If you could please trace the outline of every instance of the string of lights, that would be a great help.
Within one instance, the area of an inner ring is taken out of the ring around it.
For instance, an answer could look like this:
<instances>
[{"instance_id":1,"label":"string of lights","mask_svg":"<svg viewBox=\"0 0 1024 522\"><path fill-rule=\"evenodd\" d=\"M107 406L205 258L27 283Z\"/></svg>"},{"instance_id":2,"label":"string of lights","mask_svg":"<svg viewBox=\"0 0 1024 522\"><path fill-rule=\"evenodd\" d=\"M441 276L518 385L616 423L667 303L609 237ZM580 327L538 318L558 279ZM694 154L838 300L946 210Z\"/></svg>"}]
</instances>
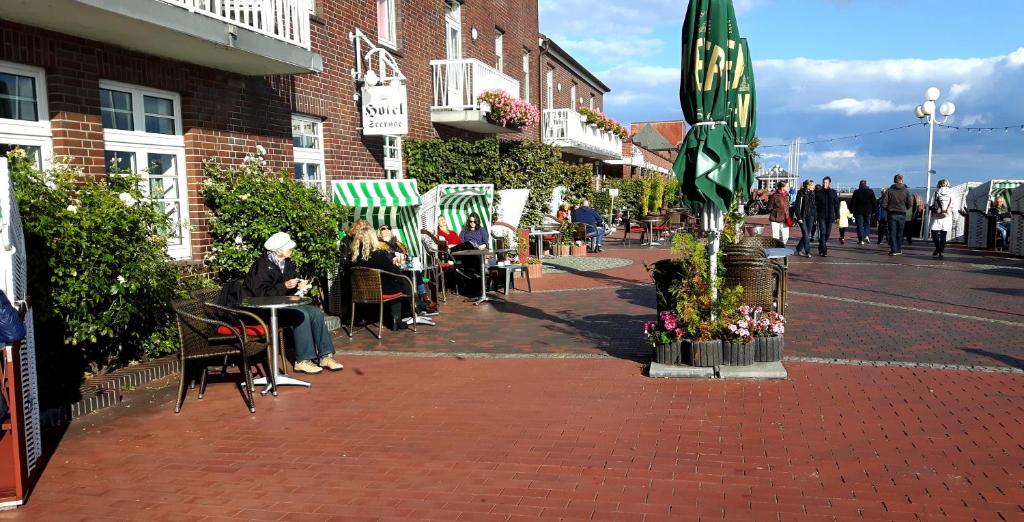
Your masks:
<instances>
[{"instance_id":1,"label":"string of lights","mask_svg":"<svg viewBox=\"0 0 1024 522\"><path fill-rule=\"evenodd\" d=\"M914 123L880 130L829 138L817 138L809 141L805 140L797 140L802 145L810 145L824 143L830 143L876 135L883 134L918 126L927 125L924 123ZM937 127L948 130L955 131L961 131L971 133L981 133L1002 131L1005 133L1018 130L1024 134L1024 124L1006 126L990 127L975 127L959 126L947 124L937 124ZM779 148L790 147L790 143L778 144L759 145L757 150L772 148Z\"/></svg>"},{"instance_id":2,"label":"string of lights","mask_svg":"<svg viewBox=\"0 0 1024 522\"><path fill-rule=\"evenodd\" d=\"M810 141L802 140L798 140L801 145L811 145L821 143L830 143L834 142L860 138L868 136L884 134L922 125L922 123L914 123L875 131L871 131L862 133L836 137L826 138L818 138ZM759 145L758 150L769 148L778 148L789 147L791 143L779 144Z\"/></svg>"}]
</instances>

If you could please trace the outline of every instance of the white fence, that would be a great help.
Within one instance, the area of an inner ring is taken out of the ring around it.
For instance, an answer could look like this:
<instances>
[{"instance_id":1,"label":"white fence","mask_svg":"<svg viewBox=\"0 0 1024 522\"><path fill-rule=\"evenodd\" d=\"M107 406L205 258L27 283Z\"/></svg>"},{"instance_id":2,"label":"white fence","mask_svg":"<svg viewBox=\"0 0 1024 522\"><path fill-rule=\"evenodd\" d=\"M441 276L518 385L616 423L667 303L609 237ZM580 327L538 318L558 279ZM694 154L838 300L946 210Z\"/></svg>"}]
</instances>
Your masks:
<instances>
[{"instance_id":1,"label":"white fence","mask_svg":"<svg viewBox=\"0 0 1024 522\"><path fill-rule=\"evenodd\" d=\"M622 141L620 137L612 132L600 129L595 125L587 124L584 116L571 109L548 109L543 111L543 137L544 143L564 147L571 147L598 154L603 157L608 156L619 159L622 155Z\"/></svg>"},{"instance_id":2,"label":"white fence","mask_svg":"<svg viewBox=\"0 0 1024 522\"><path fill-rule=\"evenodd\" d=\"M479 109L478 97L486 91L495 90L504 91L514 98L519 100L520 86L519 81L475 59L460 59L456 60L434 60L430 62L432 69L434 96L432 109L457 110L472 110Z\"/></svg>"},{"instance_id":3,"label":"white fence","mask_svg":"<svg viewBox=\"0 0 1024 522\"><path fill-rule=\"evenodd\" d=\"M190 11L257 32L265 35L310 50L310 22L311 0L156 0L184 8Z\"/></svg>"}]
</instances>

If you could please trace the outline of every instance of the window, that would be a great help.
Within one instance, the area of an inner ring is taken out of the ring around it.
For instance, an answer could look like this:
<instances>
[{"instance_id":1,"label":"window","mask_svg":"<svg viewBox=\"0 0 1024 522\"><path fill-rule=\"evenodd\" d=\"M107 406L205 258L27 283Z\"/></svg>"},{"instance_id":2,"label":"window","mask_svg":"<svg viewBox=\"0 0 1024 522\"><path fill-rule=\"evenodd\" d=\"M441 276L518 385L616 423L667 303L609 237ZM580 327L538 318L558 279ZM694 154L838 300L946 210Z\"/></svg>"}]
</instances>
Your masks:
<instances>
[{"instance_id":1,"label":"window","mask_svg":"<svg viewBox=\"0 0 1024 522\"><path fill-rule=\"evenodd\" d=\"M461 3L456 0L446 0L445 28L446 34L446 58L450 60L462 59L461 30Z\"/></svg>"},{"instance_id":2,"label":"window","mask_svg":"<svg viewBox=\"0 0 1024 522\"><path fill-rule=\"evenodd\" d=\"M549 67L546 73L546 96L545 105L547 109L554 109L554 68Z\"/></svg>"},{"instance_id":3,"label":"window","mask_svg":"<svg viewBox=\"0 0 1024 522\"><path fill-rule=\"evenodd\" d=\"M129 84L100 80L101 117L104 128L105 162L108 175L124 172L136 172L142 177L140 188L150 204L166 213L171 221L171 228L168 232L168 255L180 259L190 257L190 239L187 223L188 202L185 168L184 140L182 133L180 98L178 94Z\"/></svg>"},{"instance_id":4,"label":"window","mask_svg":"<svg viewBox=\"0 0 1024 522\"><path fill-rule=\"evenodd\" d=\"M529 49L523 49L523 80L522 84L523 94L523 99L528 102L530 102L530 66L531 54Z\"/></svg>"},{"instance_id":5,"label":"window","mask_svg":"<svg viewBox=\"0 0 1024 522\"><path fill-rule=\"evenodd\" d=\"M594 109L594 105L595 99L593 94L590 95L589 103L589 107L592 111Z\"/></svg>"},{"instance_id":6,"label":"window","mask_svg":"<svg viewBox=\"0 0 1024 522\"><path fill-rule=\"evenodd\" d=\"M384 160L383 164L385 173L387 179L403 179L402 160L402 145L400 136L384 136L384 141L383 154Z\"/></svg>"},{"instance_id":7,"label":"window","mask_svg":"<svg viewBox=\"0 0 1024 522\"><path fill-rule=\"evenodd\" d=\"M397 20L395 6L395 0L377 0L377 18L378 40L381 42L394 48L397 47Z\"/></svg>"},{"instance_id":8,"label":"window","mask_svg":"<svg viewBox=\"0 0 1024 522\"><path fill-rule=\"evenodd\" d=\"M577 85L574 81L570 87L571 109L576 110L577 108Z\"/></svg>"},{"instance_id":9,"label":"window","mask_svg":"<svg viewBox=\"0 0 1024 522\"><path fill-rule=\"evenodd\" d=\"M295 179L326 194L325 168L322 123L320 119L297 114L292 116L293 150Z\"/></svg>"},{"instance_id":10,"label":"window","mask_svg":"<svg viewBox=\"0 0 1024 522\"><path fill-rule=\"evenodd\" d=\"M504 63L503 58L503 33L500 29L496 29L495 40L495 47L496 63L495 67L499 72L503 72L503 67Z\"/></svg>"},{"instance_id":11,"label":"window","mask_svg":"<svg viewBox=\"0 0 1024 522\"><path fill-rule=\"evenodd\" d=\"M21 148L25 153L25 159L32 161L41 168L48 168L52 154L52 145L50 123L48 115L45 74L42 69L9 62L0 61L0 157L5 157L8 151Z\"/></svg>"}]
</instances>

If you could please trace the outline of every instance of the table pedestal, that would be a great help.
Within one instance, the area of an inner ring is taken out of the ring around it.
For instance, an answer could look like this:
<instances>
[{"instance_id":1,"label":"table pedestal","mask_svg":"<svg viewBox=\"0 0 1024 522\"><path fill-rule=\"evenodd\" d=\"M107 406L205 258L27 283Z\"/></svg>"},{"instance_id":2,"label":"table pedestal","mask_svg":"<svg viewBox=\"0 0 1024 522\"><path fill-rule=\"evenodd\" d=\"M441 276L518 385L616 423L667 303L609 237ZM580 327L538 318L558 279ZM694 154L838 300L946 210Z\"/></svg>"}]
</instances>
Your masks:
<instances>
[{"instance_id":1,"label":"table pedestal","mask_svg":"<svg viewBox=\"0 0 1024 522\"><path fill-rule=\"evenodd\" d=\"M270 308L271 318L272 367L270 370L274 377L273 382L269 382L266 377L258 378L253 381L253 385L265 385L260 395L265 395L270 391L276 398L277 394L276 386L289 385L294 385L310 387L312 383L293 378L284 373L280 367L279 358L280 347L278 320L277 315L277 307Z\"/></svg>"}]
</instances>

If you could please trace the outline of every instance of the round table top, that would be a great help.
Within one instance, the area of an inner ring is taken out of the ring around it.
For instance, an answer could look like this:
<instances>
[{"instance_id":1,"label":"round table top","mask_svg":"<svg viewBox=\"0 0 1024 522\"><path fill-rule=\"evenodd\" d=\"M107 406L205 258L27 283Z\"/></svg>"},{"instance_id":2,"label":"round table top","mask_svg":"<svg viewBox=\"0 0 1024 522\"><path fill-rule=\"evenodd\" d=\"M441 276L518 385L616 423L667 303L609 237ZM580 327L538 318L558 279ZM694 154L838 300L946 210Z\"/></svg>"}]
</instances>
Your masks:
<instances>
[{"instance_id":1,"label":"round table top","mask_svg":"<svg viewBox=\"0 0 1024 522\"><path fill-rule=\"evenodd\" d=\"M548 231L542 230L534 231L530 232L530 236L547 235L560 235L560 230L557 229L553 230L546 230Z\"/></svg>"},{"instance_id":2,"label":"round table top","mask_svg":"<svg viewBox=\"0 0 1024 522\"><path fill-rule=\"evenodd\" d=\"M660 222L664 221L664 218L660 217L655 217L653 218L643 218L643 220L641 221L648 222Z\"/></svg>"},{"instance_id":3,"label":"round table top","mask_svg":"<svg viewBox=\"0 0 1024 522\"><path fill-rule=\"evenodd\" d=\"M775 258L782 258L787 257L794 254L795 250L787 248L765 248L763 249L766 255L766 257L770 259Z\"/></svg>"},{"instance_id":4,"label":"round table top","mask_svg":"<svg viewBox=\"0 0 1024 522\"><path fill-rule=\"evenodd\" d=\"M266 309L281 308L311 303L311 298L303 296L288 295L286 296L277 296L251 297L243 298L240 303L242 307L251 308L257 308Z\"/></svg>"},{"instance_id":5,"label":"round table top","mask_svg":"<svg viewBox=\"0 0 1024 522\"><path fill-rule=\"evenodd\" d=\"M449 253L454 256L481 256L485 255L506 253L515 251L515 249L469 249L456 252Z\"/></svg>"}]
</instances>

